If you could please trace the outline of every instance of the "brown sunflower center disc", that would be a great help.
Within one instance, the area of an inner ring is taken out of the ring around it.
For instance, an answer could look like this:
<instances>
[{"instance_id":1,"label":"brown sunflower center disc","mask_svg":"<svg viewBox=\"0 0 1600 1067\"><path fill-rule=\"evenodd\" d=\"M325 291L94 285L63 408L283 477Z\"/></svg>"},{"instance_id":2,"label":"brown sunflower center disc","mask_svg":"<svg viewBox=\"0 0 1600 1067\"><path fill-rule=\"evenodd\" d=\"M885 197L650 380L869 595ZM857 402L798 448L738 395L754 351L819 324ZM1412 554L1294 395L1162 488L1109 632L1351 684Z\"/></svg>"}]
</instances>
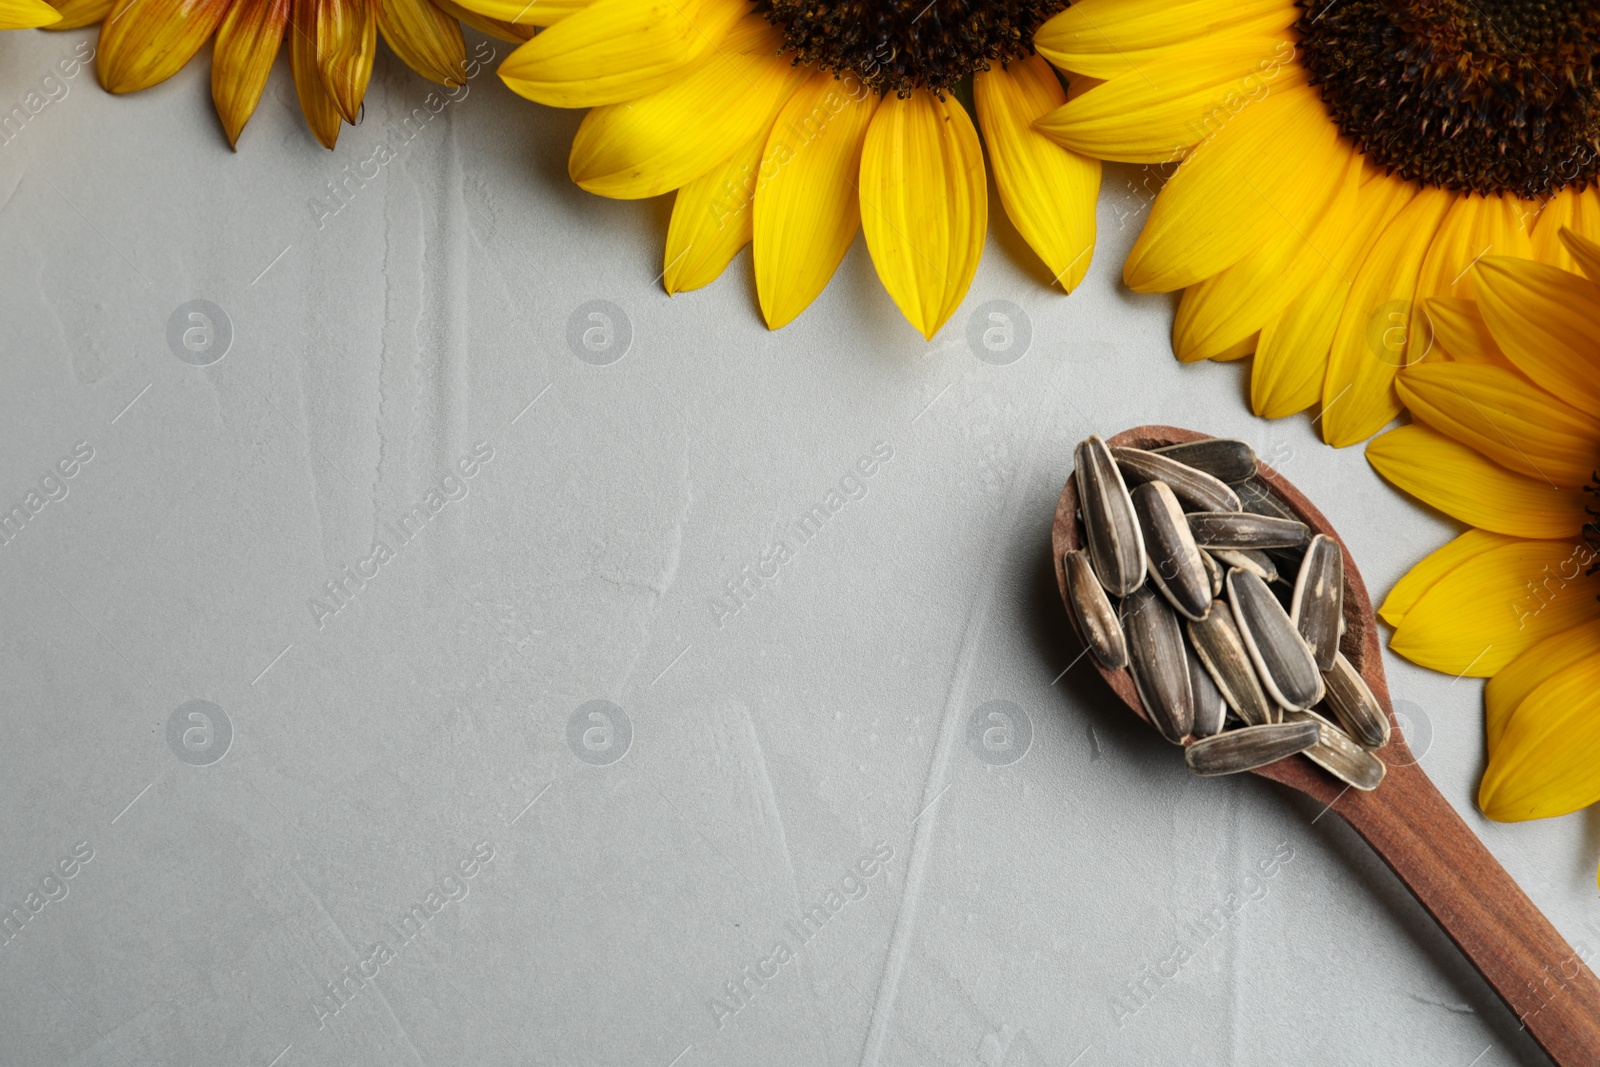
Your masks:
<instances>
[{"instance_id":1,"label":"brown sunflower center disc","mask_svg":"<svg viewBox=\"0 0 1600 1067\"><path fill-rule=\"evenodd\" d=\"M1584 0L1299 0L1302 57L1339 127L1370 159L1402 177L1430 185L1483 194L1510 192L1529 198L1542 197L1570 185L1584 186L1600 171L1600 2Z\"/></svg>"},{"instance_id":2,"label":"brown sunflower center disc","mask_svg":"<svg viewBox=\"0 0 1600 1067\"><path fill-rule=\"evenodd\" d=\"M765 15L784 33L785 47L801 61L844 76L853 74L879 93L894 91L903 95L918 87L944 92L973 72L1030 55L1034 30L1048 17L1067 6L1066 0L1039 2L984 2L980 0L894 0L830 2L826 0L771 0Z\"/></svg>"}]
</instances>

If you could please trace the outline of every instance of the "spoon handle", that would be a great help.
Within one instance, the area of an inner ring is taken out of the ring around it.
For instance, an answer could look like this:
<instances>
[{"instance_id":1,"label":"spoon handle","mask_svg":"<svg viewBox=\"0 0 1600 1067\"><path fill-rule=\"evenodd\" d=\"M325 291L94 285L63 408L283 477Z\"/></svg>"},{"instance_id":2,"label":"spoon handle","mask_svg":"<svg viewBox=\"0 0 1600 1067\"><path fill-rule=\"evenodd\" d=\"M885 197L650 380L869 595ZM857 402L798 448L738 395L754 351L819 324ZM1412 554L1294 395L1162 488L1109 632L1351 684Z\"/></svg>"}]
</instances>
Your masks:
<instances>
[{"instance_id":1,"label":"spoon handle","mask_svg":"<svg viewBox=\"0 0 1600 1067\"><path fill-rule=\"evenodd\" d=\"M1332 806L1376 851L1431 914L1559 1067L1590 1067L1600 1061L1600 980L1532 903L1415 763L1390 767L1382 787L1371 793L1348 790Z\"/></svg>"}]
</instances>

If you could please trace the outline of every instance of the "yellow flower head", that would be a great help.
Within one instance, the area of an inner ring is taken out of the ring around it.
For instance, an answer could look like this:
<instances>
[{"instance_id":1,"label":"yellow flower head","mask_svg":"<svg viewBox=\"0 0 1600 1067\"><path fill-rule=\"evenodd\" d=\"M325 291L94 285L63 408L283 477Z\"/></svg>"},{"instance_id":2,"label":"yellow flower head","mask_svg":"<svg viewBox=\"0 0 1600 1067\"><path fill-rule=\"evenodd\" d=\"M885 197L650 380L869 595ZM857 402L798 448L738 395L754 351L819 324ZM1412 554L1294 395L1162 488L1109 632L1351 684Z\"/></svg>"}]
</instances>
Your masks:
<instances>
[{"instance_id":1,"label":"yellow flower head","mask_svg":"<svg viewBox=\"0 0 1600 1067\"><path fill-rule=\"evenodd\" d=\"M1442 359L1404 368L1397 377L1398 394L1415 421L1371 440L1366 455L1382 476L1417 498L1474 527L1414 566L1390 593L1379 612L1395 628L1391 648L1436 671L1490 678L1485 693L1489 762L1478 796L1483 811L1496 820L1513 821L1560 815L1600 801L1600 602L1591 572L1600 568L1600 474L1600 244L1565 228L1558 238L1581 274L1529 259L1485 255L1471 270L1474 298L1434 297L1428 302Z\"/></svg>"},{"instance_id":2,"label":"yellow flower head","mask_svg":"<svg viewBox=\"0 0 1600 1067\"><path fill-rule=\"evenodd\" d=\"M257 104L286 33L289 39L291 67L303 113L317 141L332 149L342 122L357 122L371 72L379 33L403 61L422 76L444 85L462 84L469 66L459 22L520 45L533 32L465 11L449 0L62 0L62 19L52 29L69 29L102 21L96 58L98 78L108 91L121 94L147 88L174 75L215 35L211 82L214 102L230 144L235 144Z\"/></svg>"},{"instance_id":3,"label":"yellow flower head","mask_svg":"<svg viewBox=\"0 0 1600 1067\"><path fill-rule=\"evenodd\" d=\"M986 237L988 214L984 143L1004 210L1058 283L1069 291L1082 279L1092 254L1099 162L1058 147L1032 128L1035 120L1067 102L1062 82L1031 47L1033 28L1065 1L971 4L958 0L894 0L876 3L778 0L758 6L744 0L543 0L462 0L486 15L550 27L512 54L499 71L511 89L553 106L590 109L576 135L568 164L572 180L592 193L625 200L676 192L661 277L669 294L708 285L745 244L751 244L757 294L769 328L789 323L822 292L860 230L887 292L914 327L931 338L960 305L974 275Z\"/></svg>"},{"instance_id":4,"label":"yellow flower head","mask_svg":"<svg viewBox=\"0 0 1600 1067\"><path fill-rule=\"evenodd\" d=\"M1531 257L1559 267L1573 264L1556 236L1562 226L1600 238L1600 5L1588 0L1413 0L1079 0L1038 29L1037 51L1062 68L1102 81L1036 125L1063 146L1103 159L1145 164L1144 179L1128 182L1151 207L1124 271L1127 284L1142 292L1184 291L1172 335L1182 361L1255 355L1250 394L1257 414L1277 418L1322 402L1321 432L1340 447L1367 439L1400 412L1396 372L1428 356L1438 322L1421 311L1431 299L1473 297L1472 264L1485 255Z\"/></svg>"}]
</instances>

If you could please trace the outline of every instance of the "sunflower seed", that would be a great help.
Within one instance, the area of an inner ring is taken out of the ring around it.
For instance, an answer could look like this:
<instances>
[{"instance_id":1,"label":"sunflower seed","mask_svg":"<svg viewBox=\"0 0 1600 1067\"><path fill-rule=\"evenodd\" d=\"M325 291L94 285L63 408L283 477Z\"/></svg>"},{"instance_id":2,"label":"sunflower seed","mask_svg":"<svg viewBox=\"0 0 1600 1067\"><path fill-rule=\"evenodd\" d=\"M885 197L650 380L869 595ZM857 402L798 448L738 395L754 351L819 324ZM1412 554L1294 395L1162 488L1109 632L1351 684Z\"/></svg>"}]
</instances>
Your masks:
<instances>
[{"instance_id":1,"label":"sunflower seed","mask_svg":"<svg viewBox=\"0 0 1600 1067\"><path fill-rule=\"evenodd\" d=\"M1242 641L1268 694L1284 707L1298 709L1310 707L1323 697L1324 686L1310 649L1266 584L1250 571L1229 570L1226 580L1229 598Z\"/></svg>"},{"instance_id":2,"label":"sunflower seed","mask_svg":"<svg viewBox=\"0 0 1600 1067\"><path fill-rule=\"evenodd\" d=\"M1063 562L1072 613L1079 634L1095 659L1104 667L1114 670L1128 667L1127 644L1115 611L1093 571L1085 551L1081 549L1066 553Z\"/></svg>"},{"instance_id":3,"label":"sunflower seed","mask_svg":"<svg viewBox=\"0 0 1600 1067\"><path fill-rule=\"evenodd\" d=\"M1314 723L1318 728L1318 742L1306 749L1304 755L1347 784L1363 791L1375 790L1385 776L1386 768L1382 761L1358 744L1343 731L1312 711L1285 711L1286 724Z\"/></svg>"},{"instance_id":4,"label":"sunflower seed","mask_svg":"<svg viewBox=\"0 0 1600 1067\"><path fill-rule=\"evenodd\" d=\"M1206 569L1213 599L1222 593L1224 572L1221 566L1211 553L1202 551L1201 556L1202 562Z\"/></svg>"},{"instance_id":5,"label":"sunflower seed","mask_svg":"<svg viewBox=\"0 0 1600 1067\"><path fill-rule=\"evenodd\" d=\"M1127 482L1134 485L1156 481L1165 482L1180 500L1200 510L1209 511L1238 511L1242 509L1239 498L1226 484L1209 474L1167 456L1144 450L1118 447L1112 449L1112 453Z\"/></svg>"},{"instance_id":6,"label":"sunflower seed","mask_svg":"<svg viewBox=\"0 0 1600 1067\"><path fill-rule=\"evenodd\" d=\"M1177 616L1162 597L1147 585L1132 592L1122 603L1122 620L1126 635L1132 676L1141 702L1151 722L1167 740L1179 744L1191 731L1194 720L1194 707L1181 628Z\"/></svg>"},{"instance_id":7,"label":"sunflower seed","mask_svg":"<svg viewBox=\"0 0 1600 1067\"><path fill-rule=\"evenodd\" d=\"M1248 725L1264 725L1276 719L1276 709L1264 693L1226 603L1216 601L1206 619L1189 623L1187 628L1189 637L1199 658L1206 668L1228 706Z\"/></svg>"},{"instance_id":8,"label":"sunflower seed","mask_svg":"<svg viewBox=\"0 0 1600 1067\"><path fill-rule=\"evenodd\" d=\"M1105 442L1097 436L1091 436L1077 446L1075 454L1075 475L1090 559L1097 577L1108 592L1115 596L1126 596L1143 584L1146 567L1144 544L1128 490Z\"/></svg>"},{"instance_id":9,"label":"sunflower seed","mask_svg":"<svg viewBox=\"0 0 1600 1067\"><path fill-rule=\"evenodd\" d=\"M1310 721L1247 726L1193 742L1186 750L1185 757L1190 770L1197 775L1226 775L1252 770L1305 751L1319 742L1319 724Z\"/></svg>"},{"instance_id":10,"label":"sunflower seed","mask_svg":"<svg viewBox=\"0 0 1600 1067\"><path fill-rule=\"evenodd\" d=\"M1204 551L1221 563L1229 567L1235 567L1255 573L1265 581L1272 582L1278 578L1277 569L1272 559L1261 551L1246 549L1207 548Z\"/></svg>"},{"instance_id":11,"label":"sunflower seed","mask_svg":"<svg viewBox=\"0 0 1600 1067\"><path fill-rule=\"evenodd\" d=\"M1366 749L1380 749L1389 743L1391 731L1390 720L1362 676L1342 653L1336 653L1332 668L1322 674L1326 688L1325 703L1344 730Z\"/></svg>"},{"instance_id":12,"label":"sunflower seed","mask_svg":"<svg viewBox=\"0 0 1600 1067\"><path fill-rule=\"evenodd\" d=\"M1289 616L1311 649L1319 671L1325 673L1332 669L1339 642L1339 624L1342 613L1342 553L1338 543L1326 535L1318 534L1311 539L1295 581Z\"/></svg>"},{"instance_id":13,"label":"sunflower seed","mask_svg":"<svg viewBox=\"0 0 1600 1067\"><path fill-rule=\"evenodd\" d=\"M1260 481L1253 479L1233 485L1236 495L1240 498L1243 510L1254 514L1297 521L1298 517L1285 505L1280 501L1272 490Z\"/></svg>"},{"instance_id":14,"label":"sunflower seed","mask_svg":"<svg viewBox=\"0 0 1600 1067\"><path fill-rule=\"evenodd\" d=\"M1206 548L1237 549L1254 549L1301 545L1307 540L1308 528L1304 523L1243 512L1206 512L1188 514L1187 519L1196 544Z\"/></svg>"},{"instance_id":15,"label":"sunflower seed","mask_svg":"<svg viewBox=\"0 0 1600 1067\"><path fill-rule=\"evenodd\" d=\"M1202 663L1193 647L1188 647L1186 651L1191 690L1194 707L1193 737L1200 738L1214 735L1222 731L1228 710L1228 706L1206 666Z\"/></svg>"},{"instance_id":16,"label":"sunflower seed","mask_svg":"<svg viewBox=\"0 0 1600 1067\"><path fill-rule=\"evenodd\" d=\"M1181 614L1190 619L1202 618L1209 609L1211 601L1208 577L1178 500L1172 489L1165 482L1153 481L1136 486L1131 495L1145 543L1148 573L1158 588Z\"/></svg>"},{"instance_id":17,"label":"sunflower seed","mask_svg":"<svg viewBox=\"0 0 1600 1067\"><path fill-rule=\"evenodd\" d=\"M1155 453L1180 462L1210 475L1225 483L1241 482L1253 477L1257 470L1257 459L1253 448L1246 442L1237 439L1212 438L1151 449Z\"/></svg>"}]
</instances>

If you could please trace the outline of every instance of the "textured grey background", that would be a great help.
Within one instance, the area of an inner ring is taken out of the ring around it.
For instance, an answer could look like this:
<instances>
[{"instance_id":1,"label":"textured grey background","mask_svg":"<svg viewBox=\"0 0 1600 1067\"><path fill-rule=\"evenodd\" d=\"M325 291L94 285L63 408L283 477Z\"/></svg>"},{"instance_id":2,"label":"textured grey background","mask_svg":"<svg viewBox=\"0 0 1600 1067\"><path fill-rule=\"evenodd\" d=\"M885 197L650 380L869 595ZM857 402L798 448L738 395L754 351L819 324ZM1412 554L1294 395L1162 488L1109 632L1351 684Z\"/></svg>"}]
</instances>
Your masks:
<instances>
[{"instance_id":1,"label":"textured grey background","mask_svg":"<svg viewBox=\"0 0 1600 1067\"><path fill-rule=\"evenodd\" d=\"M1172 301L1123 291L1118 270L1144 210L1124 171L1108 171L1093 272L1071 299L1050 293L1000 212L969 301L931 345L902 323L858 244L818 304L781 334L760 326L744 254L714 288L669 300L655 283L669 202L606 203L565 183L565 150L578 116L539 111L484 75L400 149L386 126L423 101L427 87L384 54L360 126L329 155L304 131L282 63L235 156L210 112L207 57L152 92L112 99L83 72L0 151L0 505L18 504L81 442L94 452L0 556L0 901L55 895L0 951L0 1062L8 1065L770 1064L1537 1064L1538 1051L1389 873L1337 819L1258 781L1199 781L1073 660L1046 550L1048 526L1077 439L1160 420L1247 438L1321 504L1380 591L1451 530L1383 486L1358 453L1321 447L1304 417L1270 425L1247 415L1243 366L1178 367L1166 346ZM1427 771L1571 941L1596 945L1594 819L1494 827L1470 806L1482 758L1481 688L1388 662ZM320 626L310 602L352 566L433 488L455 497ZM92 34L0 34L0 110L9 110ZM180 360L166 341L169 317L194 298L215 302L233 329L226 357L203 368ZM1032 346L1009 366L980 361L964 337L971 310L998 298L1022 306ZM568 342L569 318L594 299L621 309L632 343L607 366L579 360ZM399 154L321 225L312 203L383 142ZM771 547L843 482L844 506L780 567ZM838 909L804 942L794 926L832 891ZM444 480L481 441L493 454L469 479ZM893 455L858 482L845 478L876 447ZM414 902L428 918L407 942L395 930ZM208 719L172 718L191 699L222 709ZM597 699L621 715L569 721Z\"/></svg>"}]
</instances>

